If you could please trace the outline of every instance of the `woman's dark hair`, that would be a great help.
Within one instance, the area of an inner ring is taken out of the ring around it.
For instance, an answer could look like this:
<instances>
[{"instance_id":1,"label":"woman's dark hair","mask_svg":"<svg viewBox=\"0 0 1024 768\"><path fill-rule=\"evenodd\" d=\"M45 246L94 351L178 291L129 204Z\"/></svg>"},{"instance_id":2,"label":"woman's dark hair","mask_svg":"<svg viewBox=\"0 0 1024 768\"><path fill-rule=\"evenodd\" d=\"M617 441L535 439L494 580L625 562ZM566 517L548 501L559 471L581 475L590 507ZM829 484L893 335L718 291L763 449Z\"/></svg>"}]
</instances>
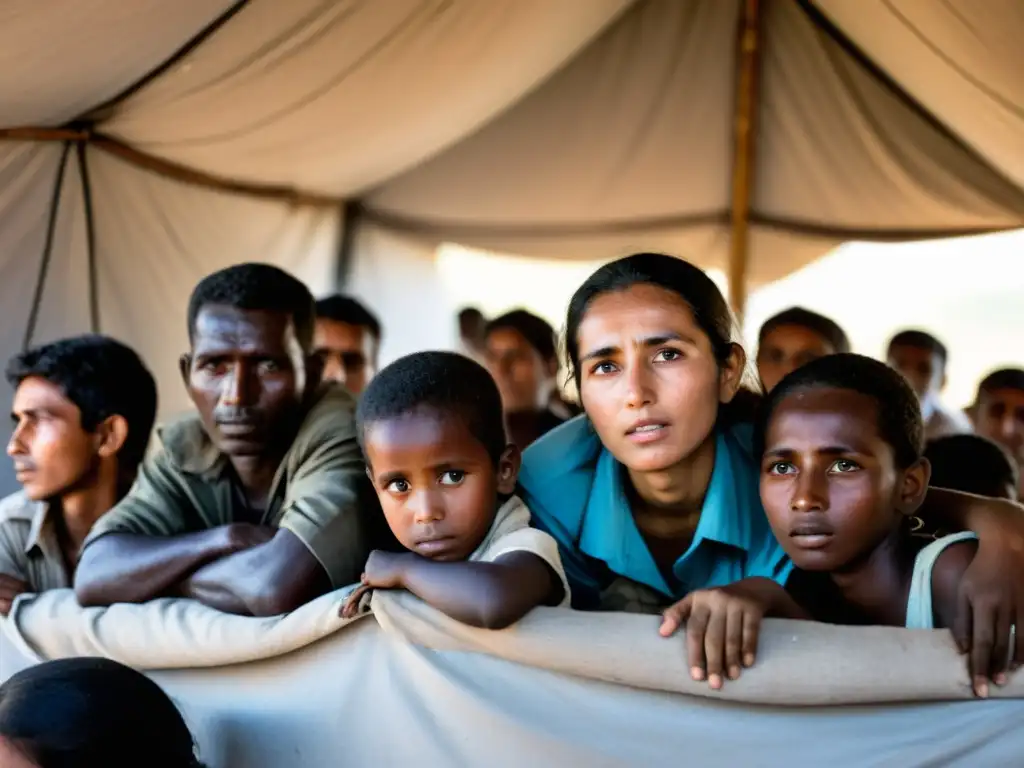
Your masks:
<instances>
[{"instance_id":1,"label":"woman's dark hair","mask_svg":"<svg viewBox=\"0 0 1024 768\"><path fill-rule=\"evenodd\" d=\"M575 293L570 301L566 320L565 343L568 370L579 388L580 382L578 335L579 328L591 303L604 294L624 291L636 285L652 285L674 293L687 303L693 314L695 322L708 338L715 357L720 365L725 363L736 345L734 341L735 319L719 288L703 270L682 259L658 253L638 253L609 263L596 270ZM719 422L731 422L749 420L752 403L760 398L755 393L747 392L738 397L737 407L724 406L720 409Z\"/></svg>"},{"instance_id":2,"label":"woman's dark hair","mask_svg":"<svg viewBox=\"0 0 1024 768\"><path fill-rule=\"evenodd\" d=\"M48 662L23 670L0 686L0 735L43 768L203 768L196 757L192 735L174 704L157 684L139 672L113 661L99 658L74 658Z\"/></svg>"}]
</instances>

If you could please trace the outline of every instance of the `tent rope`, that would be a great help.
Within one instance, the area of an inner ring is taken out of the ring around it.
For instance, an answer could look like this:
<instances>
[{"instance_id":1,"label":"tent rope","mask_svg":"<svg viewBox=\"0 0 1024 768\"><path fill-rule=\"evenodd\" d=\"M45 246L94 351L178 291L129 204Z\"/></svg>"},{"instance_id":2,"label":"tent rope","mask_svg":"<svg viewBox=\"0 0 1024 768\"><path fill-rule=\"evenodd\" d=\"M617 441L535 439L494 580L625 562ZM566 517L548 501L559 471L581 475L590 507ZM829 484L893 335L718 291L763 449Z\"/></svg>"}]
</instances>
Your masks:
<instances>
[{"instance_id":1,"label":"tent rope","mask_svg":"<svg viewBox=\"0 0 1024 768\"><path fill-rule=\"evenodd\" d=\"M52 254L55 231L58 218L64 178L68 157L72 144L65 141L55 178L45 239L40 261L39 270L22 344L22 351L28 350L34 337L47 278Z\"/></svg>"},{"instance_id":2,"label":"tent rope","mask_svg":"<svg viewBox=\"0 0 1024 768\"><path fill-rule=\"evenodd\" d=\"M90 327L93 333L100 333L100 322L98 288L98 268L94 222L92 190L86 151L87 143L79 140L76 144L76 153L79 171L83 203L86 237L89 301Z\"/></svg>"}]
</instances>

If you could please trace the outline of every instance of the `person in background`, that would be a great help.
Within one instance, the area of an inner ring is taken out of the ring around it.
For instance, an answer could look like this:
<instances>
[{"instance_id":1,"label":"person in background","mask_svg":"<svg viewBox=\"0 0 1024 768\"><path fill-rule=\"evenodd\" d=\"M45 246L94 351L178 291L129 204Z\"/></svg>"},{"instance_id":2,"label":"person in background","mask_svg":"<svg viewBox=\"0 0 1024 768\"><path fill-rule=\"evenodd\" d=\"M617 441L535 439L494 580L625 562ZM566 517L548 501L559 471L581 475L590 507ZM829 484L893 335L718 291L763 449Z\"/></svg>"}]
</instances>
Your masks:
<instances>
[{"instance_id":1,"label":"person in background","mask_svg":"<svg viewBox=\"0 0 1024 768\"><path fill-rule=\"evenodd\" d=\"M972 412L974 424L977 433L994 441L1007 450L1019 467L1024 467L1024 368L1006 368L991 373L980 384ZM1018 493L1024 498L1024 476L1018 487Z\"/></svg>"},{"instance_id":2,"label":"person in background","mask_svg":"<svg viewBox=\"0 0 1024 768\"><path fill-rule=\"evenodd\" d=\"M248 263L229 267L204 278L193 291L186 320L191 350L180 359L182 378L197 411L158 430L161 450L143 466L133 490L91 530L75 578L76 595L83 606L144 602L160 596L189 597L228 613L263 616L285 613L330 590L357 581L380 511L367 480L355 433L355 398L337 383L320 387L320 359L312 350L315 314L313 297L299 280L275 266Z\"/></svg>"},{"instance_id":3,"label":"person in background","mask_svg":"<svg viewBox=\"0 0 1024 768\"><path fill-rule=\"evenodd\" d=\"M520 461L519 450L505 440L500 393L485 369L463 356L445 352L421 352L401 359L385 368L360 400L357 417L362 447L386 520L405 552L374 551L369 557L360 587L350 596L342 610L343 617L355 616L364 592L374 588L407 590L459 622L499 630L516 622L538 605L569 605L569 594L556 543L550 536L529 526L530 512L514 494Z\"/></svg>"},{"instance_id":4,"label":"person in background","mask_svg":"<svg viewBox=\"0 0 1024 768\"><path fill-rule=\"evenodd\" d=\"M1019 466L1004 448L994 441L977 434L962 434L948 436L931 441L926 445L925 454L931 465L931 485L989 497L1016 500L1018 496Z\"/></svg>"},{"instance_id":5,"label":"person in background","mask_svg":"<svg viewBox=\"0 0 1024 768\"><path fill-rule=\"evenodd\" d=\"M457 318L460 352L478 362L482 362L485 358L486 351L485 346L486 319L480 310L474 307L466 307L459 311Z\"/></svg>"},{"instance_id":6,"label":"person in background","mask_svg":"<svg viewBox=\"0 0 1024 768\"><path fill-rule=\"evenodd\" d=\"M336 294L316 301L316 323L314 337L314 349L323 359L323 379L340 383L358 397L377 370L382 333L379 321L370 311L354 298Z\"/></svg>"},{"instance_id":7,"label":"person in background","mask_svg":"<svg viewBox=\"0 0 1024 768\"><path fill-rule=\"evenodd\" d=\"M15 391L11 413L14 424L7 450L23 489L0 501L0 615L7 615L17 594L70 587L83 543L95 523L129 491L145 455L157 408L157 388L152 375L132 349L106 336L90 335L70 338L33 348L10 359L5 376Z\"/></svg>"},{"instance_id":8,"label":"person in background","mask_svg":"<svg viewBox=\"0 0 1024 768\"><path fill-rule=\"evenodd\" d=\"M561 398L556 381L558 366L555 331L545 320L525 310L519 309L504 314L488 323L485 334L487 367L497 383L501 396L506 424L511 440L522 450L539 437L574 416L578 412Z\"/></svg>"},{"instance_id":9,"label":"person in background","mask_svg":"<svg viewBox=\"0 0 1024 768\"><path fill-rule=\"evenodd\" d=\"M906 330L897 334L890 340L887 350L887 361L889 365L903 375L920 399L922 414L925 424L925 435L928 440L952 434L968 433L972 431L970 421L959 411L947 408L941 403L941 393L946 384L946 372L948 361L947 349L937 338L925 332L917 330Z\"/></svg>"},{"instance_id":10,"label":"person in background","mask_svg":"<svg viewBox=\"0 0 1024 768\"><path fill-rule=\"evenodd\" d=\"M115 661L99 658L70 658L41 663L17 673L0 686L0 765L8 768L204 768L197 758L193 737L181 714L164 691L145 675Z\"/></svg>"},{"instance_id":11,"label":"person in background","mask_svg":"<svg viewBox=\"0 0 1024 768\"><path fill-rule=\"evenodd\" d=\"M566 319L566 352L586 416L572 420L538 440L524 453L519 493L533 515L534 524L556 538L576 609L660 612L693 592L757 576L785 585L793 566L770 530L758 492L761 465L753 453L751 427L734 406L746 360L743 348L732 339L733 318L721 291L701 269L673 256L645 253L613 261L596 270L573 295ZM979 533L979 553L962 579L956 637L961 650L971 653L972 673L984 675L1006 666L992 656L998 625L1007 616L1024 616L1024 517L1018 504L929 488L924 505L935 518ZM1017 658L1024 658L1024 637L1018 637Z\"/></svg>"},{"instance_id":12,"label":"person in background","mask_svg":"<svg viewBox=\"0 0 1024 768\"><path fill-rule=\"evenodd\" d=\"M761 326L758 339L757 366L764 391L770 392L784 376L808 362L832 354L850 352L849 340L842 328L832 320L822 315L800 307L793 307L771 317Z\"/></svg>"}]
</instances>

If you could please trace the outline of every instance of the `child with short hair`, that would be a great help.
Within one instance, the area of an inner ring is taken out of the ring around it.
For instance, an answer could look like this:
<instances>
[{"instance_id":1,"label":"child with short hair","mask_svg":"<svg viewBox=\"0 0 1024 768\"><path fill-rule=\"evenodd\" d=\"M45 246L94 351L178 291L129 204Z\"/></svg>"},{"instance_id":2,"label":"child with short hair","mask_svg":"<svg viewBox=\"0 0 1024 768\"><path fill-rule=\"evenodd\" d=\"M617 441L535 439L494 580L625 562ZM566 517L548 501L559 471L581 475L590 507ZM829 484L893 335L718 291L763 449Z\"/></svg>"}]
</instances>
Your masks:
<instances>
[{"instance_id":1,"label":"child with short hair","mask_svg":"<svg viewBox=\"0 0 1024 768\"><path fill-rule=\"evenodd\" d=\"M724 630L715 635L715 644L724 645L729 678L739 675L738 648L751 655L762 615L795 617L804 608L808 617L829 622L951 629L956 614L958 586L977 549L974 533L959 533L931 542L912 535L910 520L922 503L929 483L930 467L923 457L924 429L917 397L899 374L876 360L845 353L816 360L790 374L766 397L754 444L762 456L761 499L774 533L797 569L784 588L758 582L756 591L745 588L743 581L723 588L707 628L727 617ZM995 639L995 658L1008 659L1013 629L1008 621L1002 636ZM979 676L973 682L976 694L987 696L987 681ZM1003 680L1004 666L995 677L997 684ZM710 629L699 640L711 638Z\"/></svg>"},{"instance_id":2,"label":"child with short hair","mask_svg":"<svg viewBox=\"0 0 1024 768\"><path fill-rule=\"evenodd\" d=\"M924 454L931 466L931 485L988 497L1018 500L1019 470L1009 452L993 440L976 434L961 434L943 437L927 443Z\"/></svg>"},{"instance_id":3,"label":"child with short hair","mask_svg":"<svg viewBox=\"0 0 1024 768\"><path fill-rule=\"evenodd\" d=\"M397 553L378 550L370 553L360 587L347 599L341 615L354 617L366 592L372 588L408 590L457 621L477 627L500 629L515 623L537 605L568 606L570 594L555 540L546 533L530 527L530 511L514 493L521 459L518 450L505 439L501 399L496 384L484 368L464 356L443 352L422 352L405 357L384 368L363 391L357 410L357 429L366 464L389 527L406 551Z\"/></svg>"}]
</instances>

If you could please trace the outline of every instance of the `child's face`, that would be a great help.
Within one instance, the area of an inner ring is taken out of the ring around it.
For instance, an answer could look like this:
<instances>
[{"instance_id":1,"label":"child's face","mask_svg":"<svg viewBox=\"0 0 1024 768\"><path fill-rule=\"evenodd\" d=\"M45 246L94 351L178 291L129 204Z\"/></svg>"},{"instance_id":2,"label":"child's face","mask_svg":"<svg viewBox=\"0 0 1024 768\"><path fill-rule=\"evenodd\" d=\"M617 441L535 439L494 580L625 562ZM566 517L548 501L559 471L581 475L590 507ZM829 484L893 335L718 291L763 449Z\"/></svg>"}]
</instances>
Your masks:
<instances>
[{"instance_id":1,"label":"child's face","mask_svg":"<svg viewBox=\"0 0 1024 768\"><path fill-rule=\"evenodd\" d=\"M438 561L465 560L482 542L494 520L498 494L514 493L520 458L514 446L507 448L496 468L483 444L471 433L460 418L424 410L396 419L369 424L364 434L364 445L368 461L368 473L374 485L390 528L403 546L421 556Z\"/></svg>"},{"instance_id":2,"label":"child's face","mask_svg":"<svg viewBox=\"0 0 1024 768\"><path fill-rule=\"evenodd\" d=\"M903 514L912 514L923 500L929 474L927 462L921 461L904 471L897 468L892 447L878 433L878 406L871 397L847 390L825 388L793 393L777 405L766 431L760 486L762 500L775 536L798 568L811 571L838 571L857 564L893 532Z\"/></svg>"}]
</instances>

